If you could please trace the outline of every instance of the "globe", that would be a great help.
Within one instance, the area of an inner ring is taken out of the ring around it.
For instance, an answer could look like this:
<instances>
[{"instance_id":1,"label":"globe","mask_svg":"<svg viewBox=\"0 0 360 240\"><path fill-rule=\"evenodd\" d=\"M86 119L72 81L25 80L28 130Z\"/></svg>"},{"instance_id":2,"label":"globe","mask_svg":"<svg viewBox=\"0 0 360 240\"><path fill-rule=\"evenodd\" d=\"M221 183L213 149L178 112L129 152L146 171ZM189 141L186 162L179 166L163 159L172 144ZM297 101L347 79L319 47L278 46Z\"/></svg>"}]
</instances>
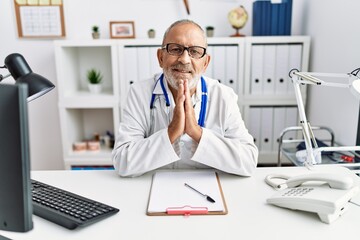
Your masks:
<instances>
[{"instance_id":1,"label":"globe","mask_svg":"<svg viewBox=\"0 0 360 240\"><path fill-rule=\"evenodd\" d=\"M232 9L228 14L228 19L231 25L236 31L236 33L231 37L237 37L246 36L244 35L239 33L239 30L243 27L244 27L248 19L248 15L247 12L243 6L241 5L242 6Z\"/></svg>"}]
</instances>

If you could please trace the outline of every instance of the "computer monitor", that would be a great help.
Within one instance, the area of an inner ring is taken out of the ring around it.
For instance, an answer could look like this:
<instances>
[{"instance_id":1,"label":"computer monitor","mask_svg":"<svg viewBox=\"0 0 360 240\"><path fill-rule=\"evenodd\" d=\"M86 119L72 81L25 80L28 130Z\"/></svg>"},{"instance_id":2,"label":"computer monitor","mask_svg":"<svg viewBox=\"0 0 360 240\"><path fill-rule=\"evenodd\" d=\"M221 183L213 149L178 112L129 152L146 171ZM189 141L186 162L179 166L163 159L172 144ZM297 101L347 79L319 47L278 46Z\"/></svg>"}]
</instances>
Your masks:
<instances>
[{"instance_id":1,"label":"computer monitor","mask_svg":"<svg viewBox=\"0 0 360 240\"><path fill-rule=\"evenodd\" d=\"M28 125L27 104L28 90L26 84L17 84L13 85L5 84L0 84L0 230L19 232L27 232L33 228L32 217L31 182L30 184L30 164L29 141Z\"/></svg>"}]
</instances>

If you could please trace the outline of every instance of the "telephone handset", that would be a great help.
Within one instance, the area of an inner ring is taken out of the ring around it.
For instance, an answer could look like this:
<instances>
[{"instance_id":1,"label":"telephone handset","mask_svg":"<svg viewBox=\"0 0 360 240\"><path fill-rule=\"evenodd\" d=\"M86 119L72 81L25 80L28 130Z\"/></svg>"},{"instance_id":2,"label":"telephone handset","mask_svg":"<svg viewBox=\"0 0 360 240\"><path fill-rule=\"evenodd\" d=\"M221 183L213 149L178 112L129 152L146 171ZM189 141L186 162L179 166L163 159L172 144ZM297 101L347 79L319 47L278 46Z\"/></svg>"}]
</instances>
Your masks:
<instances>
[{"instance_id":1,"label":"telephone handset","mask_svg":"<svg viewBox=\"0 0 360 240\"><path fill-rule=\"evenodd\" d=\"M353 178L350 177L343 174L327 173L310 173L303 175L289 177L282 175L270 175L266 177L265 181L270 185L276 188L280 188L284 185L288 187L279 191L271 197L267 199L267 202L274 205L287 208L317 213L322 221L326 223L330 223L334 221L346 211L348 202L358 193L359 187L355 186ZM277 184L272 180L276 178L285 179L284 183L280 184Z\"/></svg>"},{"instance_id":2,"label":"telephone handset","mask_svg":"<svg viewBox=\"0 0 360 240\"><path fill-rule=\"evenodd\" d=\"M337 174L325 173L308 173L310 174L301 175L292 177L287 180L286 180L285 184L286 184L288 188L296 187L302 184L303 183L310 181L319 181L326 182L331 188L342 189L347 189L351 188L354 184L354 180L350 176L346 176Z\"/></svg>"}]
</instances>

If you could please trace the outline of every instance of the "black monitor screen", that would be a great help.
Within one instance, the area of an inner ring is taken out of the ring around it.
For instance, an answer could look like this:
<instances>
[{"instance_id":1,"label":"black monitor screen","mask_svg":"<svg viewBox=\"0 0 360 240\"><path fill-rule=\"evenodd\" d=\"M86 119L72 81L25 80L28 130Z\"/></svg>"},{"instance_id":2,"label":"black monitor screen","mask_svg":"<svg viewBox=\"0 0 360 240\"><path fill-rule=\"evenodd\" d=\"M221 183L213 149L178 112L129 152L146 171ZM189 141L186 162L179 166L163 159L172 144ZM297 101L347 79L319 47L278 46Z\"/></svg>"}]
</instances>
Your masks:
<instances>
[{"instance_id":1,"label":"black monitor screen","mask_svg":"<svg viewBox=\"0 0 360 240\"><path fill-rule=\"evenodd\" d=\"M22 84L18 85L0 84L0 229L8 231L25 232L33 228L32 217L32 208L30 182L30 165L29 142L28 126L27 105L27 95L28 97L27 85Z\"/></svg>"}]
</instances>

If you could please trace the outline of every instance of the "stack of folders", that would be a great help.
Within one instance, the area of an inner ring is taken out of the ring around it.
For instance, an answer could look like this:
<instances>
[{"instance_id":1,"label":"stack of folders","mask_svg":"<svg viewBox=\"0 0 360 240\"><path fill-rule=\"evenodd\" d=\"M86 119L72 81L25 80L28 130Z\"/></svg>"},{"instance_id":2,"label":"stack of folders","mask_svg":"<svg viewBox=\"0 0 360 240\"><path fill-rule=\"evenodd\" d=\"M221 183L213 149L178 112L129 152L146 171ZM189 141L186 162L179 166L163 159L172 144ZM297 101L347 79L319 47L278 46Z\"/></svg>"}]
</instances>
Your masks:
<instances>
[{"instance_id":1,"label":"stack of folders","mask_svg":"<svg viewBox=\"0 0 360 240\"><path fill-rule=\"evenodd\" d=\"M253 4L253 36L260 36L283 35L291 35L291 29L292 7L292 0L256 0Z\"/></svg>"}]
</instances>

